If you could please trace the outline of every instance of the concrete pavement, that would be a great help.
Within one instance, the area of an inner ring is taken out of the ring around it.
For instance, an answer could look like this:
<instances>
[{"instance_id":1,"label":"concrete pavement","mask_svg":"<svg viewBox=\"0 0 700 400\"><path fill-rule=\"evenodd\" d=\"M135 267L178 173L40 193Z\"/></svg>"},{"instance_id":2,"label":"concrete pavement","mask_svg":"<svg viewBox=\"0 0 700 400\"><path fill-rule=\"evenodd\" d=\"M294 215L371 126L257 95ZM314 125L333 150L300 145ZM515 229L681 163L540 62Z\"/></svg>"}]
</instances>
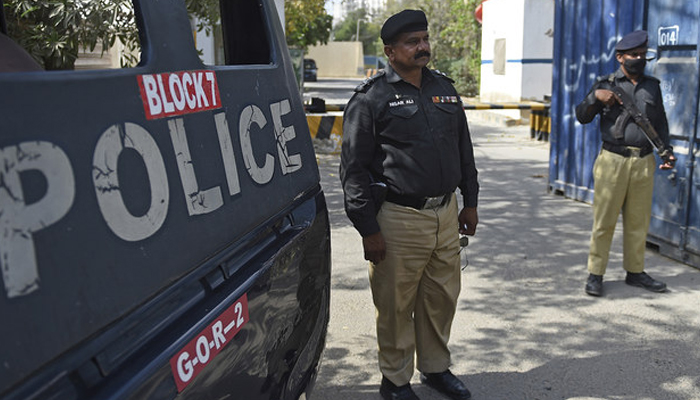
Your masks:
<instances>
[{"instance_id":1,"label":"concrete pavement","mask_svg":"<svg viewBox=\"0 0 700 400\"><path fill-rule=\"evenodd\" d=\"M549 144L530 140L528 127L501 127L470 123L481 186L479 211L480 225L465 251L469 264L462 274L462 290L452 332L453 372L467 384L476 400L614 399L635 400L700 400L700 271L647 250L647 272L668 284L669 292L658 294L625 285L621 261L621 231L616 233L602 298L589 297L583 291L592 214L590 205L547 193ZM338 174L339 155L318 154L319 165L331 217L332 252L333 262L331 318L325 352L312 400L377 400L381 375L377 368L374 312L360 238L344 214ZM412 382L417 395L424 400L445 398L420 383L416 372Z\"/></svg>"}]
</instances>

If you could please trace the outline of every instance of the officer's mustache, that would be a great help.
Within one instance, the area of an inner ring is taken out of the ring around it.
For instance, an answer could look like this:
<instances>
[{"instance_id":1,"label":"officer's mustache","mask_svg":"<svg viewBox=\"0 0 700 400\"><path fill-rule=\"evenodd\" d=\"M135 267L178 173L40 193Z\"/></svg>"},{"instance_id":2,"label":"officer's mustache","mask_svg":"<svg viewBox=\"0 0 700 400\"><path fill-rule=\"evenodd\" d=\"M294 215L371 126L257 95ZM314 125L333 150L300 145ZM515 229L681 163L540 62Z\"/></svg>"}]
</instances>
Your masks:
<instances>
[{"instance_id":1,"label":"officer's mustache","mask_svg":"<svg viewBox=\"0 0 700 400\"><path fill-rule=\"evenodd\" d=\"M414 57L414 59L420 59L418 58L426 57L430 58L431 54L429 51L419 51Z\"/></svg>"}]
</instances>

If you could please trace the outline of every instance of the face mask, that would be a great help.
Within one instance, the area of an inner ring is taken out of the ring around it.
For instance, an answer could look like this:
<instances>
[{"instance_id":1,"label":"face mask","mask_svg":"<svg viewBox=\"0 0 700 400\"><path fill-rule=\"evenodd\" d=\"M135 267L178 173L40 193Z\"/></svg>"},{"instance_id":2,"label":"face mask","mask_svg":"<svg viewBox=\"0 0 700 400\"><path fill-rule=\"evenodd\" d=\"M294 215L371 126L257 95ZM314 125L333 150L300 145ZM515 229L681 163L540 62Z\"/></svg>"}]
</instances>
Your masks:
<instances>
[{"instance_id":1,"label":"face mask","mask_svg":"<svg viewBox=\"0 0 700 400\"><path fill-rule=\"evenodd\" d=\"M624 66L627 72L633 75L642 75L644 71L646 63L646 59L642 58L635 58L633 59L628 59L624 61Z\"/></svg>"}]
</instances>

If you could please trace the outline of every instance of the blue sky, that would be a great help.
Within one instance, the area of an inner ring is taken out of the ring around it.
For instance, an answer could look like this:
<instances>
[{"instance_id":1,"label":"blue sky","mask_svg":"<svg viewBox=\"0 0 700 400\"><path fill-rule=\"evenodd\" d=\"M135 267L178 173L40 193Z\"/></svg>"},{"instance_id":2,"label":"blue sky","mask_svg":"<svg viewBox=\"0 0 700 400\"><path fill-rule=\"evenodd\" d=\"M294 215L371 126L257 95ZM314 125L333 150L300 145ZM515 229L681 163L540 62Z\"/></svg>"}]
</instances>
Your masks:
<instances>
[{"instance_id":1,"label":"blue sky","mask_svg":"<svg viewBox=\"0 0 700 400\"><path fill-rule=\"evenodd\" d=\"M333 15L333 12L334 4L339 3L340 3L341 0L326 0L325 3L325 7L326 11L329 15Z\"/></svg>"}]
</instances>

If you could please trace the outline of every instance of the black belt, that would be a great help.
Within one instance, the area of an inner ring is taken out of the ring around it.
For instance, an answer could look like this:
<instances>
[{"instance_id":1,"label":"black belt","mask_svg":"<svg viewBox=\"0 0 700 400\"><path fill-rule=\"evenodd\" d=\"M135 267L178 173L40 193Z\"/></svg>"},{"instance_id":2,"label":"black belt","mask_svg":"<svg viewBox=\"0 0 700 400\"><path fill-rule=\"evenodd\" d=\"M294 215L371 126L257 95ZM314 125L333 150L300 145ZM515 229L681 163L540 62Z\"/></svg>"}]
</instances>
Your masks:
<instances>
[{"instance_id":1,"label":"black belt","mask_svg":"<svg viewBox=\"0 0 700 400\"><path fill-rule=\"evenodd\" d=\"M432 197L427 197L421 198L399 194L389 190L386 195L386 200L399 205L410 207L417 209L432 209L440 207L446 204L449 200L452 194L452 192L440 196Z\"/></svg>"},{"instance_id":2,"label":"black belt","mask_svg":"<svg viewBox=\"0 0 700 400\"><path fill-rule=\"evenodd\" d=\"M603 142L602 148L608 151L615 153L624 157L644 157L649 154L653 152L653 147L648 146L640 148L621 145L614 145L607 142Z\"/></svg>"}]
</instances>

